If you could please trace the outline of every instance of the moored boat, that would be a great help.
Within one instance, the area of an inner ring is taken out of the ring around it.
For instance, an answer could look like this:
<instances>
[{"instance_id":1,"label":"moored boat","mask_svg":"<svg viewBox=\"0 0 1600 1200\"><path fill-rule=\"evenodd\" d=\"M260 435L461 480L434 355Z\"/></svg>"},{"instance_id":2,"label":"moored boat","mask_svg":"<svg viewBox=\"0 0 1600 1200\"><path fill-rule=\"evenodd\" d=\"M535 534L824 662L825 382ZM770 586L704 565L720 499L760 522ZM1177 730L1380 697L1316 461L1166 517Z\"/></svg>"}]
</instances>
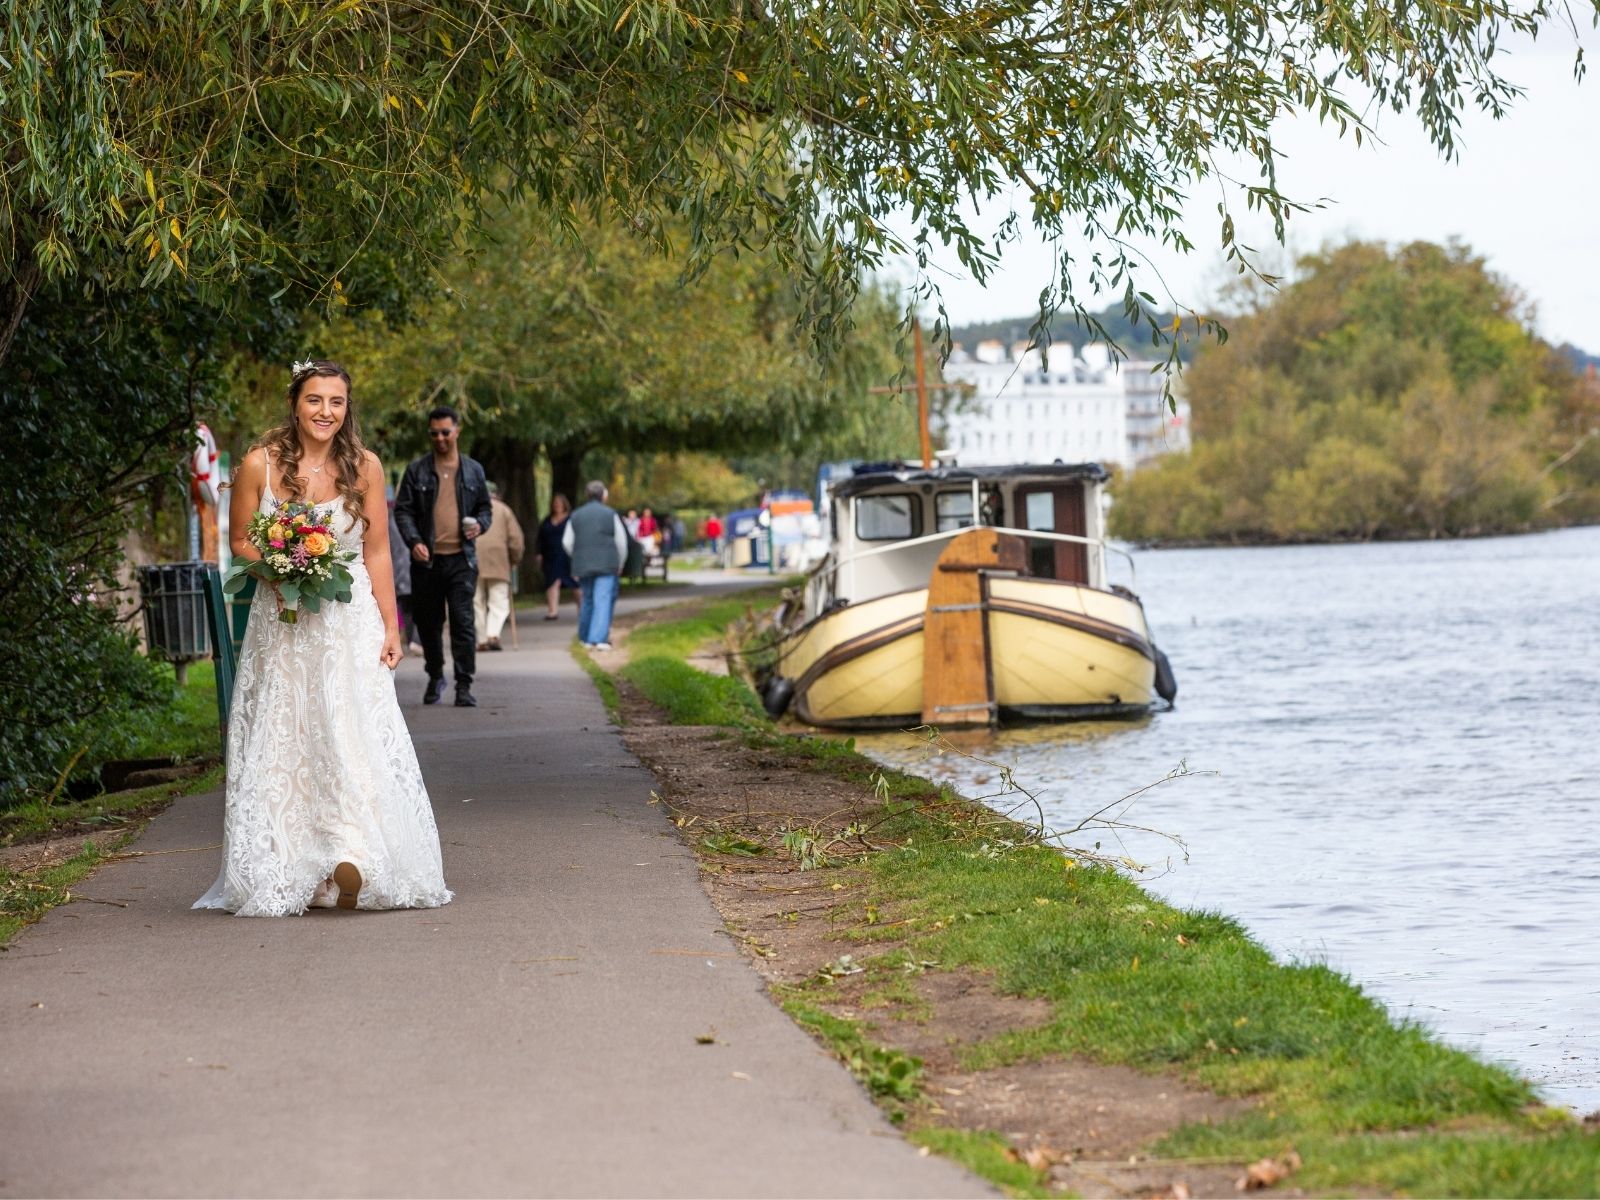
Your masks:
<instances>
[{"instance_id":1,"label":"moored boat","mask_svg":"<svg viewBox=\"0 0 1600 1200\"><path fill-rule=\"evenodd\" d=\"M1129 586L1108 582L1107 556L1119 556L1132 582L1132 559L1104 540L1100 494L1108 475L1100 464L874 469L840 480L831 488L829 554L807 579L803 602L783 623L777 658L762 687L769 712L792 708L800 720L823 727L862 728L922 723L943 727L993 724L1005 718L1060 720L1130 716L1148 712L1157 694L1170 702L1177 692L1171 671L1151 637L1141 602Z\"/></svg>"}]
</instances>

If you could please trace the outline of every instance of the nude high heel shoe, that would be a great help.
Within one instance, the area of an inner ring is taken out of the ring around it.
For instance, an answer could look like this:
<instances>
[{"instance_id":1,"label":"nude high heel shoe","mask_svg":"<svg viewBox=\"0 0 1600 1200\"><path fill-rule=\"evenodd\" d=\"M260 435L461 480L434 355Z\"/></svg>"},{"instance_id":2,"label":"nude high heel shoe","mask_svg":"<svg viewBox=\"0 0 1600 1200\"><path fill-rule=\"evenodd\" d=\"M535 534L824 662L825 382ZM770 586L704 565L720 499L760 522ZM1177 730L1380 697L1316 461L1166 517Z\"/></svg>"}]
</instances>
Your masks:
<instances>
[{"instance_id":1,"label":"nude high heel shoe","mask_svg":"<svg viewBox=\"0 0 1600 1200\"><path fill-rule=\"evenodd\" d=\"M360 870L351 862L340 862L333 870L332 877L339 890L337 905L340 909L352 910L356 908L360 891L364 883Z\"/></svg>"}]
</instances>

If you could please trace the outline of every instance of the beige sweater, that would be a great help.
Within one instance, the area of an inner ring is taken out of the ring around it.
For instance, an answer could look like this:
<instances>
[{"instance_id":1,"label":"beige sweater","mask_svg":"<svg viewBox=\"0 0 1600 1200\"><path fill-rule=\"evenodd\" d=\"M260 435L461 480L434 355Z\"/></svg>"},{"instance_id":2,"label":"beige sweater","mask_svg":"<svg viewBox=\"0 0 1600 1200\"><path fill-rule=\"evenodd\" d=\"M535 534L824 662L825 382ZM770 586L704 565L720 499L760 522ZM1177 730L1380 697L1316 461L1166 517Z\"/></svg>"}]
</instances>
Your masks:
<instances>
[{"instance_id":1,"label":"beige sweater","mask_svg":"<svg viewBox=\"0 0 1600 1200\"><path fill-rule=\"evenodd\" d=\"M479 578L491 581L512 579L517 565L523 556L525 548L523 531L512 509L498 498L491 498L492 518L490 528L475 541Z\"/></svg>"}]
</instances>

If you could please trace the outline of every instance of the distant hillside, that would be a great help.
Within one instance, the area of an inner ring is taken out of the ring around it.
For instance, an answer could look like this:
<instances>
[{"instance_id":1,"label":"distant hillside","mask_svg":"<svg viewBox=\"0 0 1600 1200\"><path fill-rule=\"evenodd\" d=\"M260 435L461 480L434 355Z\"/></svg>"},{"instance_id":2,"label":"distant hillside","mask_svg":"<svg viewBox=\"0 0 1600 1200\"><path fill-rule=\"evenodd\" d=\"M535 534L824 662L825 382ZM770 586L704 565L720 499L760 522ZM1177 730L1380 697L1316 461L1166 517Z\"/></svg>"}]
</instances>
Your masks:
<instances>
[{"instance_id":1,"label":"distant hillside","mask_svg":"<svg viewBox=\"0 0 1600 1200\"><path fill-rule=\"evenodd\" d=\"M1575 370L1581 374L1585 374L1592 369L1600 372L1600 356L1593 355L1569 343L1564 343L1557 348L1558 352L1571 362Z\"/></svg>"},{"instance_id":2,"label":"distant hillside","mask_svg":"<svg viewBox=\"0 0 1600 1200\"><path fill-rule=\"evenodd\" d=\"M1035 315L1029 315L952 326L952 340L970 351L976 343L998 339L1009 345L1026 339ZM1106 329L1128 354L1137 357L1165 357L1167 347L1152 345L1152 328L1143 321L1135 328L1117 304L1096 315ZM1090 334L1067 314L1058 314L1050 326L1052 347L1070 344L1076 352L1090 341ZM1187 335L1180 357L1187 361L1191 349ZM1160 313L1158 319L1170 327L1172 313Z\"/></svg>"}]
</instances>

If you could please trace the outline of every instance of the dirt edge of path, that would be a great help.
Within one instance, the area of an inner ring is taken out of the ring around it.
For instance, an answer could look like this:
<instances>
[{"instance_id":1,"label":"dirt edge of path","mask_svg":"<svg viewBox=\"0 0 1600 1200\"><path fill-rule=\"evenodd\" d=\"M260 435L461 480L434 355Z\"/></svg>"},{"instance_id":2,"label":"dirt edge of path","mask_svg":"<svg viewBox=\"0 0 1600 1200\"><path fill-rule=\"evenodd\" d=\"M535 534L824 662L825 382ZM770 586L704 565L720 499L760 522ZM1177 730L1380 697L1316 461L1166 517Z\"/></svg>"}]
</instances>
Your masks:
<instances>
[{"instance_id":1,"label":"dirt edge of path","mask_svg":"<svg viewBox=\"0 0 1600 1200\"><path fill-rule=\"evenodd\" d=\"M742 854L739 839L780 844L785 829L834 826L877 805L871 790L715 727L674 726L624 678L616 676L624 742L657 779L656 802L699 864L702 883L732 936L781 1004L796 986L826 973L835 977L827 989L806 991L804 1004L856 1024L874 1045L923 1060L922 1097L899 1108L909 1133L929 1127L998 1134L1009 1144L1008 1155L1041 1173L1053 1190L1093 1196L1234 1196L1247 1167L1239 1162L1161 1160L1146 1148L1180 1125L1224 1120L1250 1107L1247 1102L1219 1097L1177 1078L1074 1059L1058 1059L977 1070L963 1069L962 1050L998 1034L1047 1022L1052 1010L1045 1000L1002 994L983 975L909 961L903 976L885 983L882 973L853 972L853 960L894 950L894 913L879 913L872 940L860 941L862 884L848 872L804 870L790 854ZM625 657L606 654L602 666L615 673Z\"/></svg>"}]
</instances>

